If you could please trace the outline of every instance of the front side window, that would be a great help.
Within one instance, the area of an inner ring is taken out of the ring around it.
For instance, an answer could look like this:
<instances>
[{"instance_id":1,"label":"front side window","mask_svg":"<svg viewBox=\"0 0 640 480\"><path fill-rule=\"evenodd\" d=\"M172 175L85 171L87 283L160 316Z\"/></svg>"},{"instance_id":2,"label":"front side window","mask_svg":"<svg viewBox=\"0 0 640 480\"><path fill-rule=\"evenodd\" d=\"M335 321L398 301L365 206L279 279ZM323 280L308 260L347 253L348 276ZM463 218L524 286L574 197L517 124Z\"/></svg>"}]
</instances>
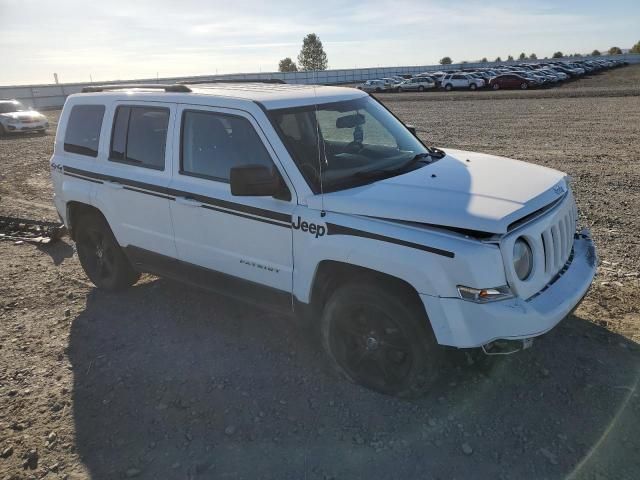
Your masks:
<instances>
[{"instance_id":1,"label":"front side window","mask_svg":"<svg viewBox=\"0 0 640 480\"><path fill-rule=\"evenodd\" d=\"M374 99L369 96L353 100L269 111L269 116L275 128L301 172L314 192L319 194L321 177L324 191L334 191L369 183L387 174L401 174L404 165L412 164L412 160L429 154L428 149L398 120Z\"/></svg>"},{"instance_id":2,"label":"front side window","mask_svg":"<svg viewBox=\"0 0 640 480\"><path fill-rule=\"evenodd\" d=\"M246 165L258 165L265 166L271 169L275 167L269 154L251 123L243 117L212 112L190 110L183 113L181 135L182 139L181 152L181 173L225 182L229 181L231 168ZM300 133L292 130L294 135Z\"/></svg>"},{"instance_id":3,"label":"front side window","mask_svg":"<svg viewBox=\"0 0 640 480\"><path fill-rule=\"evenodd\" d=\"M76 105L72 107L66 129L64 143L64 151L93 157L97 157L100 134L105 108L103 105Z\"/></svg>"},{"instance_id":4,"label":"front side window","mask_svg":"<svg viewBox=\"0 0 640 480\"><path fill-rule=\"evenodd\" d=\"M165 153L169 114L169 109L157 107L120 106L116 110L113 126L110 153L110 160L164 171L165 161Z\"/></svg>"}]
</instances>

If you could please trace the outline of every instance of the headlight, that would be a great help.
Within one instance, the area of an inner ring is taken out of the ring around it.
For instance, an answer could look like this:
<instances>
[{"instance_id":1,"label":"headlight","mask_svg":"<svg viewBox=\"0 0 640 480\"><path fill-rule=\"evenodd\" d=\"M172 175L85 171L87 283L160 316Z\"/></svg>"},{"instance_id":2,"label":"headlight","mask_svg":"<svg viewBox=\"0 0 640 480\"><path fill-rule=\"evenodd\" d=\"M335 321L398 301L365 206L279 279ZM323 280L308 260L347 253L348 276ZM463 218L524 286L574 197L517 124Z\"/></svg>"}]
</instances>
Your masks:
<instances>
[{"instance_id":1,"label":"headlight","mask_svg":"<svg viewBox=\"0 0 640 480\"><path fill-rule=\"evenodd\" d=\"M19 119L14 117L10 117L8 120L8 124L16 124L20 123L20 121Z\"/></svg>"},{"instance_id":2,"label":"headlight","mask_svg":"<svg viewBox=\"0 0 640 480\"><path fill-rule=\"evenodd\" d=\"M514 243L513 256L513 263L516 274L521 281L526 280L530 275L533 268L533 256L531 248L524 238L520 238Z\"/></svg>"}]
</instances>

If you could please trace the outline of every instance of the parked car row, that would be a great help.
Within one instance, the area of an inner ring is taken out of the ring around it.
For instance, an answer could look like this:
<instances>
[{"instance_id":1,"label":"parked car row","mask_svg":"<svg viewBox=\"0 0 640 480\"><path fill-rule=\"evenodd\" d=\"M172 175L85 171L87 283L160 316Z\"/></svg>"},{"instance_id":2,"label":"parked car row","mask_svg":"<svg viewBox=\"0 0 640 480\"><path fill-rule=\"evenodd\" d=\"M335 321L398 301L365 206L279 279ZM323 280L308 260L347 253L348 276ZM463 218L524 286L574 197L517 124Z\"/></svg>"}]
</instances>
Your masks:
<instances>
[{"instance_id":1,"label":"parked car row","mask_svg":"<svg viewBox=\"0 0 640 480\"><path fill-rule=\"evenodd\" d=\"M357 86L358 89L371 93L417 91L425 91L439 88L448 91L459 89L473 90L488 88L495 90L511 88L523 89L552 86L564 81L581 77L586 74L626 65L622 60L598 60L552 61L540 63L523 63L511 65L501 65L493 67L426 72L412 76L408 75L404 77L397 76L367 81Z\"/></svg>"}]
</instances>

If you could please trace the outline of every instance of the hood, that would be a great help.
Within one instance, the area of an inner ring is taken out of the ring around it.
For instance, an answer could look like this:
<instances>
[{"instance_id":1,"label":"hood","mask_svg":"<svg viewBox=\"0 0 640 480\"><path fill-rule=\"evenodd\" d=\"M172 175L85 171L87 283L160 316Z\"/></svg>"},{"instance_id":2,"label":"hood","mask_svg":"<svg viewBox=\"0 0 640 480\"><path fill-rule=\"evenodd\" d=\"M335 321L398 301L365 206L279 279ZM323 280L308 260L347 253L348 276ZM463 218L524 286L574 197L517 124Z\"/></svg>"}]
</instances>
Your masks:
<instances>
[{"instance_id":1,"label":"hood","mask_svg":"<svg viewBox=\"0 0 640 480\"><path fill-rule=\"evenodd\" d=\"M40 118L44 117L42 114L36 111L31 110L29 111L25 111L13 112L2 114L3 116L22 120L23 119L27 119Z\"/></svg>"},{"instance_id":2,"label":"hood","mask_svg":"<svg viewBox=\"0 0 640 480\"><path fill-rule=\"evenodd\" d=\"M555 201L567 191L565 174L556 170L524 162L486 154L447 149L447 155L434 163L408 173L355 188L324 194L323 205L319 194L311 197L308 203L309 207L338 213L367 216L393 220L422 223L499 234L506 233L511 223Z\"/></svg>"}]
</instances>

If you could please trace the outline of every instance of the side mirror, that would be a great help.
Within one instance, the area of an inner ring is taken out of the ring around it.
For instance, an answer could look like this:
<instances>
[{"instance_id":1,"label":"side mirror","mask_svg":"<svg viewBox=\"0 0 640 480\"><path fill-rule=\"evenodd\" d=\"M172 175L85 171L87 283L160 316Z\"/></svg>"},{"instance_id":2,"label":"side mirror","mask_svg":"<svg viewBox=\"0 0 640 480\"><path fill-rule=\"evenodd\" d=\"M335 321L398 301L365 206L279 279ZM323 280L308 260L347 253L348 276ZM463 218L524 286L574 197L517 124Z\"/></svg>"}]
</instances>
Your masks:
<instances>
[{"instance_id":1,"label":"side mirror","mask_svg":"<svg viewBox=\"0 0 640 480\"><path fill-rule=\"evenodd\" d=\"M282 193L283 189L282 182L279 174L274 172L265 166L259 165L247 165L238 167L232 167L230 171L230 184L232 196L276 196Z\"/></svg>"},{"instance_id":2,"label":"side mirror","mask_svg":"<svg viewBox=\"0 0 640 480\"><path fill-rule=\"evenodd\" d=\"M416 131L416 127L414 125L406 124L405 127L415 136L417 135Z\"/></svg>"}]
</instances>

